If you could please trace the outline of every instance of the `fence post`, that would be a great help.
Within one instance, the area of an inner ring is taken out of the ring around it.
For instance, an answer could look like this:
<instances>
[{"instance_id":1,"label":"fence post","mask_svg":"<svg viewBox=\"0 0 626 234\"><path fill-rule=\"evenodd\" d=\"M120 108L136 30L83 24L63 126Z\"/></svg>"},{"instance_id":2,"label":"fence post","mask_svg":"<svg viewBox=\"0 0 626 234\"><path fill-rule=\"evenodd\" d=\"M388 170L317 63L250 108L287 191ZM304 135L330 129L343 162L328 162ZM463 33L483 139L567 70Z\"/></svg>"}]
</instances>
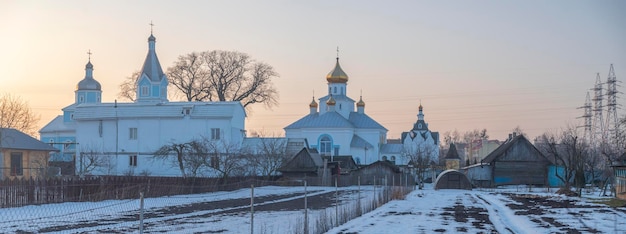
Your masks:
<instances>
[{"instance_id":1,"label":"fence post","mask_svg":"<svg viewBox=\"0 0 626 234\"><path fill-rule=\"evenodd\" d=\"M140 192L140 216L139 233L142 234L143 234L143 228L144 210L144 193L142 192Z\"/></svg>"},{"instance_id":2,"label":"fence post","mask_svg":"<svg viewBox=\"0 0 626 234\"><path fill-rule=\"evenodd\" d=\"M253 234L254 232L254 184L252 184L251 187L251 206L251 222L250 220L251 225L251 229L250 233Z\"/></svg>"},{"instance_id":3,"label":"fence post","mask_svg":"<svg viewBox=\"0 0 626 234\"><path fill-rule=\"evenodd\" d=\"M335 211L336 215L335 220L335 226L339 226L338 215L339 217L338 210L338 204L339 206L338 197L338 182L336 177L335 179Z\"/></svg>"},{"instance_id":4,"label":"fence post","mask_svg":"<svg viewBox=\"0 0 626 234\"><path fill-rule=\"evenodd\" d=\"M305 191L304 198L304 234L308 234L309 229L308 224L308 215L307 198L307 182L305 177L304 184L304 193Z\"/></svg>"}]
</instances>

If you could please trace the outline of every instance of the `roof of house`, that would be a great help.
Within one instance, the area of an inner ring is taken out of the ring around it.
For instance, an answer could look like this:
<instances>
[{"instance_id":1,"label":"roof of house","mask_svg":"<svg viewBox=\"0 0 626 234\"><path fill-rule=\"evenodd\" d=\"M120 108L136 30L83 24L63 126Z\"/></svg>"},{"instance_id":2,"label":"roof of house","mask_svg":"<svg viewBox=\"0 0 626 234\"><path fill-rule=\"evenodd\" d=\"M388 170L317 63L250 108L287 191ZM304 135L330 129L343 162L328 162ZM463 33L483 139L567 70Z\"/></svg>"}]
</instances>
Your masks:
<instances>
[{"instance_id":1,"label":"roof of house","mask_svg":"<svg viewBox=\"0 0 626 234\"><path fill-rule=\"evenodd\" d=\"M331 158L334 161L338 162L342 162L341 163L342 168L349 167L348 169L355 169L358 167L352 156L346 155L342 155L338 156L322 156L323 159L327 159L328 162L331 162Z\"/></svg>"},{"instance_id":2,"label":"roof of house","mask_svg":"<svg viewBox=\"0 0 626 234\"><path fill-rule=\"evenodd\" d=\"M64 122L64 118L63 115L60 115L56 117L42 128L39 132L41 133L56 132L75 132L76 128L76 126L74 122Z\"/></svg>"},{"instance_id":3,"label":"roof of house","mask_svg":"<svg viewBox=\"0 0 626 234\"><path fill-rule=\"evenodd\" d=\"M350 147L364 148L366 147L370 149L372 149L374 146L362 138L355 134L354 134L350 144Z\"/></svg>"},{"instance_id":4,"label":"roof of house","mask_svg":"<svg viewBox=\"0 0 626 234\"><path fill-rule=\"evenodd\" d=\"M482 158L481 163L490 163L495 160L501 155L513 146L518 142L520 141L524 141L529 145L539 154L544 158L549 161L551 162L549 158L544 155L522 135L520 134L505 142L489 154L483 159Z\"/></svg>"},{"instance_id":5,"label":"roof of house","mask_svg":"<svg viewBox=\"0 0 626 234\"><path fill-rule=\"evenodd\" d=\"M445 159L460 159L460 158L457 151L456 147L454 143L451 143L448 151L446 155Z\"/></svg>"},{"instance_id":6,"label":"roof of house","mask_svg":"<svg viewBox=\"0 0 626 234\"><path fill-rule=\"evenodd\" d=\"M0 128L0 148L14 149L19 150L26 150L49 151L59 151L50 145L40 141L22 132L15 129L9 128Z\"/></svg>"},{"instance_id":7,"label":"roof of house","mask_svg":"<svg viewBox=\"0 0 626 234\"><path fill-rule=\"evenodd\" d=\"M318 168L322 168L324 165L322 157L316 152L318 151L310 150L307 148L302 148L301 150L288 160L284 162L282 166L278 170L282 172L311 171L315 172ZM299 165L302 160L296 161L300 157L306 157L310 158L314 165L309 165L312 167L301 167L304 165Z\"/></svg>"},{"instance_id":8,"label":"roof of house","mask_svg":"<svg viewBox=\"0 0 626 234\"><path fill-rule=\"evenodd\" d=\"M357 170L363 170L368 169L371 167L380 166L387 167L391 169L395 172L398 173L400 172L400 168L393 164L389 161L381 160L375 162L360 168Z\"/></svg>"},{"instance_id":9,"label":"roof of house","mask_svg":"<svg viewBox=\"0 0 626 234\"><path fill-rule=\"evenodd\" d=\"M176 102L154 103L98 103L90 104L86 103L75 106L74 119L79 120L101 119L110 118L129 118L152 117L157 118L166 117L183 117L183 108L191 108L190 118L205 118L209 117L214 118L225 118L232 117L237 109L245 113L244 109L240 102L231 102Z\"/></svg>"},{"instance_id":10,"label":"roof of house","mask_svg":"<svg viewBox=\"0 0 626 234\"><path fill-rule=\"evenodd\" d=\"M380 153L393 154L398 154L402 153L403 148L403 144L395 143L389 143L385 144L382 144L380 149Z\"/></svg>"}]
</instances>

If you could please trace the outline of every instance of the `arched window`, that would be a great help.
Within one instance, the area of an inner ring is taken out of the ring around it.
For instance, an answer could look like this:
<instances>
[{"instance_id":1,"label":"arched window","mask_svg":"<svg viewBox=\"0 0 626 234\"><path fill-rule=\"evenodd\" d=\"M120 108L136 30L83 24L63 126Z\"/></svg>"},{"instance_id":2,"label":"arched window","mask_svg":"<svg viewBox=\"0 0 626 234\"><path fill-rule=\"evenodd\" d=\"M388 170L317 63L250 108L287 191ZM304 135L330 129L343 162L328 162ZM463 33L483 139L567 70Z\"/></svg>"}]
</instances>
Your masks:
<instances>
[{"instance_id":1,"label":"arched window","mask_svg":"<svg viewBox=\"0 0 626 234\"><path fill-rule=\"evenodd\" d=\"M320 154L325 155L330 155L332 148L332 142L329 136L322 136L324 137L320 138L319 148Z\"/></svg>"},{"instance_id":2,"label":"arched window","mask_svg":"<svg viewBox=\"0 0 626 234\"><path fill-rule=\"evenodd\" d=\"M333 93L336 94L337 92L337 87L334 87L333 89Z\"/></svg>"},{"instance_id":3,"label":"arched window","mask_svg":"<svg viewBox=\"0 0 626 234\"><path fill-rule=\"evenodd\" d=\"M391 161L394 161L395 163L396 157L395 156L391 156Z\"/></svg>"},{"instance_id":4,"label":"arched window","mask_svg":"<svg viewBox=\"0 0 626 234\"><path fill-rule=\"evenodd\" d=\"M383 156L382 159L383 161L387 161L387 156Z\"/></svg>"}]
</instances>

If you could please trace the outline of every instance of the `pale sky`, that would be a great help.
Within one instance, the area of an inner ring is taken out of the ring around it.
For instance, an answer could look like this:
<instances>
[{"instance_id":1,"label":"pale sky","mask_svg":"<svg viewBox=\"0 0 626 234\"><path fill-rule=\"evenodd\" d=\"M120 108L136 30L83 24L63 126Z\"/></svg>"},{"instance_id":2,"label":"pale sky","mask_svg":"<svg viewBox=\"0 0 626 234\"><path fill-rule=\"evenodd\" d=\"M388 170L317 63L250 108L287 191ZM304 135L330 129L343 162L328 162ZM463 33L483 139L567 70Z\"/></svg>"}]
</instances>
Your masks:
<instances>
[{"instance_id":1,"label":"pale sky","mask_svg":"<svg viewBox=\"0 0 626 234\"><path fill-rule=\"evenodd\" d=\"M314 89L316 99L327 94L325 75L334 67L337 46L342 67L349 76L348 95L357 101L362 90L365 112L388 129L388 138L399 138L401 132L411 130L421 100L430 130L442 133L456 129L461 132L477 128L486 128L492 139L504 139L513 128L520 126L532 138L544 132L579 123L586 94L594 85L597 72L605 82L610 64L614 65L623 97L626 77L626 1L253 1L5 1L0 1L0 92L8 92L28 101L33 110L41 115L40 128L61 113L61 108L73 103L76 84L84 77L87 51L91 50L95 77L102 85L104 103L117 99L118 86L126 77L141 68L148 48L149 22L153 21L157 53L164 69L172 65L178 56L195 51L218 50L235 50L247 53L253 58L270 64L281 76L273 81L280 94L278 107L268 110L257 104L246 120L246 129L284 135L282 128L306 115ZM625 112L622 108L617 115L623 116Z\"/></svg>"}]
</instances>

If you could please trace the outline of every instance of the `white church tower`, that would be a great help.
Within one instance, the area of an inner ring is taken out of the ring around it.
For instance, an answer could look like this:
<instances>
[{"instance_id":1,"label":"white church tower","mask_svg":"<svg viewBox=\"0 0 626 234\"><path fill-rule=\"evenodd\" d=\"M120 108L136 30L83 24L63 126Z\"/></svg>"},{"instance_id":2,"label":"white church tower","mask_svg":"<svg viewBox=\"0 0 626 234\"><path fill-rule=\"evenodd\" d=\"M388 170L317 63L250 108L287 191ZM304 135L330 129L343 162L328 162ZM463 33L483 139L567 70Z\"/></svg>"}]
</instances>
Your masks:
<instances>
[{"instance_id":1,"label":"white church tower","mask_svg":"<svg viewBox=\"0 0 626 234\"><path fill-rule=\"evenodd\" d=\"M156 44L156 40L151 31L151 34L148 39L149 50L137 82L136 93L136 102L168 102L167 93L168 80L162 69L156 53L155 44Z\"/></svg>"}]
</instances>

